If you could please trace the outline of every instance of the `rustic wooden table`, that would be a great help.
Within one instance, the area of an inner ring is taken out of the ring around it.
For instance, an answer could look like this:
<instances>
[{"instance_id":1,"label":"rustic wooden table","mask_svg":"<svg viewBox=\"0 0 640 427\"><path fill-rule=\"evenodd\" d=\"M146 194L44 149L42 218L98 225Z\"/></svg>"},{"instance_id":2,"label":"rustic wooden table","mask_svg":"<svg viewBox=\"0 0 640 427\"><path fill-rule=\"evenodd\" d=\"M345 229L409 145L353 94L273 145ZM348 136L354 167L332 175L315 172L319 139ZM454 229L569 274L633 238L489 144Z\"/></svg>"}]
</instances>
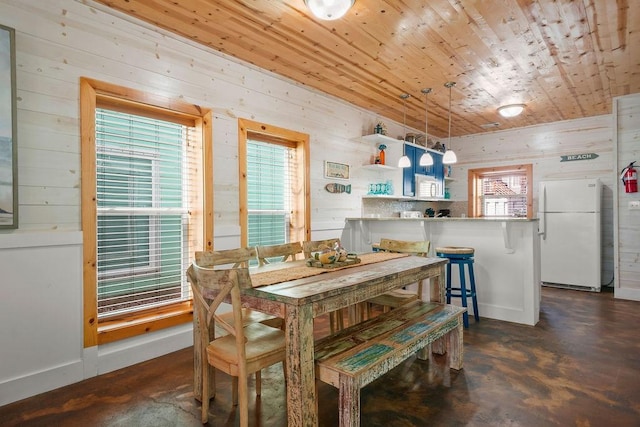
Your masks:
<instances>
[{"instance_id":1,"label":"rustic wooden table","mask_svg":"<svg viewBox=\"0 0 640 427\"><path fill-rule=\"evenodd\" d=\"M391 290L430 278L430 301L445 303L444 267L448 261L443 258L428 258L395 254L376 253L360 255L364 263L337 270L305 267L305 261L296 261L267 265L250 271L255 286L265 283L275 283L243 290L243 305L280 317L285 319L287 354L285 378L287 382L287 413L289 426L318 426L318 410L315 385L313 323L315 317L362 302ZM194 395L199 401L202 396L201 357L206 357L202 352L198 340L194 340ZM292 275L296 277L304 268L313 270L314 275L297 279L286 279ZM194 314L194 337L198 336L199 322ZM215 381L211 380L210 396L215 396ZM216 375L212 366L208 377L214 379ZM393 256L401 258L386 259Z\"/></svg>"},{"instance_id":2,"label":"rustic wooden table","mask_svg":"<svg viewBox=\"0 0 640 427\"><path fill-rule=\"evenodd\" d=\"M243 290L243 305L280 317L285 319L287 355L286 366L288 426L318 426L318 413L315 383L313 319L318 316L362 302L391 290L430 278L430 301L445 303L444 272L447 259L405 256L373 263L353 266L335 271L329 270L321 274ZM268 275L282 277L285 269L294 269L305 264L303 260L285 263L268 265L251 271L252 276L258 283ZM198 398L198 380L197 373L194 379L194 390ZM201 349L194 347L194 359L199 360Z\"/></svg>"}]
</instances>

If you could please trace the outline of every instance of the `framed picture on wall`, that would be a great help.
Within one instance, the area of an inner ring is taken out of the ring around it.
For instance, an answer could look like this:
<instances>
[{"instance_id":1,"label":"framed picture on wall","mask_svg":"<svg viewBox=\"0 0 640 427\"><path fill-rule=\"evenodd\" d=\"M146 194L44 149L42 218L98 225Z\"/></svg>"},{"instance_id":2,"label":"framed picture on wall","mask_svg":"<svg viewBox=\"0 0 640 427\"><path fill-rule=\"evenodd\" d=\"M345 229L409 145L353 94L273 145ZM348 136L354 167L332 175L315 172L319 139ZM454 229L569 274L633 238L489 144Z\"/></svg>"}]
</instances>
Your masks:
<instances>
[{"instance_id":1,"label":"framed picture on wall","mask_svg":"<svg viewBox=\"0 0 640 427\"><path fill-rule=\"evenodd\" d=\"M350 177L350 169L348 164L337 163L335 162L325 161L325 178L336 179L341 179L348 180Z\"/></svg>"},{"instance_id":2,"label":"framed picture on wall","mask_svg":"<svg viewBox=\"0 0 640 427\"><path fill-rule=\"evenodd\" d=\"M0 25L0 229L18 228L17 168L17 152L16 133L17 128L16 107L15 47L15 33L14 29Z\"/></svg>"}]
</instances>

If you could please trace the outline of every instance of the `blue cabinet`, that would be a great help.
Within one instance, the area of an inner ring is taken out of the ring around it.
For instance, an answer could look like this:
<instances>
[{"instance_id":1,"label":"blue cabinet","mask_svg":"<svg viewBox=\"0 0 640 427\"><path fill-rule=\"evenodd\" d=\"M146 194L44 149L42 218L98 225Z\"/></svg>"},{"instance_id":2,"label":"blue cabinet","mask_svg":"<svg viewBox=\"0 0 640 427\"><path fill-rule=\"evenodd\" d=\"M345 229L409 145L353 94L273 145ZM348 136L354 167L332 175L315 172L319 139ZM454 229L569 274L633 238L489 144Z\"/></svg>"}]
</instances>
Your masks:
<instances>
[{"instance_id":1,"label":"blue cabinet","mask_svg":"<svg viewBox=\"0 0 640 427\"><path fill-rule=\"evenodd\" d=\"M421 157L427 150L424 148L411 144L404 144L404 153L410 158L411 166L403 169L403 195L411 197L416 196L415 179L416 174L433 177L435 181L441 184L440 188L444 189L444 172L442 160L444 154L432 150L428 150L434 160L434 164L430 166L420 166L419 163Z\"/></svg>"},{"instance_id":2,"label":"blue cabinet","mask_svg":"<svg viewBox=\"0 0 640 427\"><path fill-rule=\"evenodd\" d=\"M418 148L412 145L405 144L404 149L404 153L409 159L411 163L411 166L403 169L403 195L406 196L411 196L411 197L415 195L415 179L416 167L418 163L415 158Z\"/></svg>"}]
</instances>

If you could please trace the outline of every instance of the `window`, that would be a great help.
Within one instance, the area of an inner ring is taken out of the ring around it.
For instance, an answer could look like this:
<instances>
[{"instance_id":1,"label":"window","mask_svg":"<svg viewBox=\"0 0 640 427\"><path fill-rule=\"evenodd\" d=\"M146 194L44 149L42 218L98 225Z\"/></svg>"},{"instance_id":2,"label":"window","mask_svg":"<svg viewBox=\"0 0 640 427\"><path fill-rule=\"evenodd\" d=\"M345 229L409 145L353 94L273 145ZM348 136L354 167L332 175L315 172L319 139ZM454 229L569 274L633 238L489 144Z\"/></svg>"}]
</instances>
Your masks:
<instances>
[{"instance_id":1,"label":"window","mask_svg":"<svg viewBox=\"0 0 640 427\"><path fill-rule=\"evenodd\" d=\"M206 213L212 211L210 192L205 189L211 181L212 171L204 166L206 153L210 153L210 113L191 106L172 102L170 111L161 102L155 107L149 105L150 96L104 83L81 79L82 120L82 157L85 312L85 347L91 346L190 321L192 312L190 290L184 274L194 251L211 247L212 226ZM145 103L136 103L137 99L145 99Z\"/></svg>"},{"instance_id":2,"label":"window","mask_svg":"<svg viewBox=\"0 0 640 427\"><path fill-rule=\"evenodd\" d=\"M97 108L96 113L96 140L97 230L98 318L154 307L169 302L180 302L190 299L189 287L183 277L190 259L188 236L183 231L189 227L188 185L183 185L183 178L194 165L191 156L199 153L183 148L193 146L190 135L194 133L194 128L162 120Z\"/></svg>"},{"instance_id":3,"label":"window","mask_svg":"<svg viewBox=\"0 0 640 427\"><path fill-rule=\"evenodd\" d=\"M509 166L469 170L469 217L532 217L532 194L531 190L532 178L532 165L526 165Z\"/></svg>"},{"instance_id":4,"label":"window","mask_svg":"<svg viewBox=\"0 0 640 427\"><path fill-rule=\"evenodd\" d=\"M240 141L239 145L241 164L241 210L242 240L244 246L271 245L297 241L308 240L310 235L309 224L308 176L306 172L308 159L308 136L290 131L245 120L240 120Z\"/></svg>"},{"instance_id":5,"label":"window","mask_svg":"<svg viewBox=\"0 0 640 427\"><path fill-rule=\"evenodd\" d=\"M293 196L290 191L292 179L295 179L295 172L296 166L294 149L283 145L249 140L247 144L247 168L248 242L249 246L282 244L290 241L291 213L291 204Z\"/></svg>"}]
</instances>

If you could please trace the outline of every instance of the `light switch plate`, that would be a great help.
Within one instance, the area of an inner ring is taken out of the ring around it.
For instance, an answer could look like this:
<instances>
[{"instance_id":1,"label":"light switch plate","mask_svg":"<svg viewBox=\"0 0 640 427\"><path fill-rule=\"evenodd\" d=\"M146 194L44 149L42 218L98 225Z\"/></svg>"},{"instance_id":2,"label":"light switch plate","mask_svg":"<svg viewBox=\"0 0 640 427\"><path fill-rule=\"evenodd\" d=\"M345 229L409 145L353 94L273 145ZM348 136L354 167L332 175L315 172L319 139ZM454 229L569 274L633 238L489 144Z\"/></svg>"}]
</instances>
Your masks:
<instances>
[{"instance_id":1,"label":"light switch plate","mask_svg":"<svg viewBox=\"0 0 640 427\"><path fill-rule=\"evenodd\" d=\"M637 201L629 201L629 202L628 206L629 210L640 210L640 200L635 200Z\"/></svg>"}]
</instances>

